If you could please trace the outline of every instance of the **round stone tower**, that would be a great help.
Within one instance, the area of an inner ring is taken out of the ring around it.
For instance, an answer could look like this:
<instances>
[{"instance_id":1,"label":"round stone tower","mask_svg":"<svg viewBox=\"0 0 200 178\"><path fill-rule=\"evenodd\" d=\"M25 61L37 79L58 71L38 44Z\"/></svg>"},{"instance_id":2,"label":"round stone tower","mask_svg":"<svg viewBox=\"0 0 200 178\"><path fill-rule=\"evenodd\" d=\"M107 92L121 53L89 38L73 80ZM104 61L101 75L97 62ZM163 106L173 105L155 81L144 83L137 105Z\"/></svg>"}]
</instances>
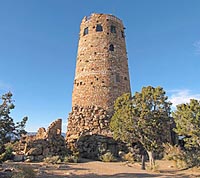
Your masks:
<instances>
[{"instance_id":1,"label":"round stone tower","mask_svg":"<svg viewBox=\"0 0 200 178\"><path fill-rule=\"evenodd\" d=\"M76 71L75 75L73 92L72 101L72 106L96 106L101 107L107 110L113 107L113 104L117 97L118 97L124 93L130 92L130 84L128 68L127 57L124 28L122 21L116 17L112 15L102 14L92 14L91 16L83 18L80 28L78 51L76 65Z\"/></svg>"},{"instance_id":2,"label":"round stone tower","mask_svg":"<svg viewBox=\"0 0 200 178\"><path fill-rule=\"evenodd\" d=\"M97 153L103 146L107 147L103 150L112 150L114 142L113 143L110 139L112 135L109 129L109 124L113 111L113 106L115 99L125 93L130 92L130 84L126 49L124 27L122 21L113 15L103 14L97 14L95 13L88 17L84 17L81 23L80 27L79 42L77 56L75 77L72 98L72 111L69 115L66 139L68 146L72 148L75 145L80 148L79 153L85 154L84 151L89 155L101 155ZM108 138L108 142L104 137L102 140L102 136ZM83 145L87 145L88 149L83 147ZM91 150L95 151L92 154ZM109 143L110 146L106 145Z\"/></svg>"}]
</instances>

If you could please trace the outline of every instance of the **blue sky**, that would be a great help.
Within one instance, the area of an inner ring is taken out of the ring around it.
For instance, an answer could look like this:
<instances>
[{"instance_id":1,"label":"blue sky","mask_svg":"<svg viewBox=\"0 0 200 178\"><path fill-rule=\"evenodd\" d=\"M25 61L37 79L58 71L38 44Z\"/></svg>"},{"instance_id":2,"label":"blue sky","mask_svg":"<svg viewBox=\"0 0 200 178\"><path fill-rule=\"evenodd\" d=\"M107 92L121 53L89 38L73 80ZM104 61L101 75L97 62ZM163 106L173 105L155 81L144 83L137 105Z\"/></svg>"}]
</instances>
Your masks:
<instances>
[{"instance_id":1,"label":"blue sky","mask_svg":"<svg viewBox=\"0 0 200 178\"><path fill-rule=\"evenodd\" d=\"M187 102L191 98L200 99L200 84L199 80L200 74L200 0L194 0L103 0L99 1L89 0L82 1L78 0L69 1L65 0L0 0L0 96L8 91L12 92L16 107L12 113L13 118L17 121L21 120L25 115L29 117L26 129L29 131L35 131L40 127L47 127L53 121L58 118L63 118L63 130L65 133L68 114L71 110L71 96L72 92L79 33L79 26L83 17L89 15L94 12L112 14L122 19L126 28L126 41L131 82L132 92L140 91L143 86L162 86L171 100L175 105L182 102Z\"/></svg>"}]
</instances>

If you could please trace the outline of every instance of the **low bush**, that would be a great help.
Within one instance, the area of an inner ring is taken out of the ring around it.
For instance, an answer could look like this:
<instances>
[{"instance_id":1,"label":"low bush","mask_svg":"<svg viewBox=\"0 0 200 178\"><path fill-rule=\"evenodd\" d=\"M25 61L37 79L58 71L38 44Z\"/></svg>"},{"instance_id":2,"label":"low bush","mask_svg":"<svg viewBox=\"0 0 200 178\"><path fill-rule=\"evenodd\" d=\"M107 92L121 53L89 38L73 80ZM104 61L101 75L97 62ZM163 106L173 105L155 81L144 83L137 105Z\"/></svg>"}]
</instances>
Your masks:
<instances>
[{"instance_id":1,"label":"low bush","mask_svg":"<svg viewBox=\"0 0 200 178\"><path fill-rule=\"evenodd\" d=\"M100 158L101 161L106 162L111 162L116 161L116 160L112 153L110 152L106 152L108 153L103 154Z\"/></svg>"},{"instance_id":2,"label":"low bush","mask_svg":"<svg viewBox=\"0 0 200 178\"><path fill-rule=\"evenodd\" d=\"M128 153L123 155L122 158L124 161L129 161L127 162L133 163L134 161L134 157L132 153L130 152Z\"/></svg>"},{"instance_id":3,"label":"low bush","mask_svg":"<svg viewBox=\"0 0 200 178\"><path fill-rule=\"evenodd\" d=\"M75 155L67 155L69 156L65 156L63 160L64 163L77 163L79 161L79 157Z\"/></svg>"},{"instance_id":4,"label":"low bush","mask_svg":"<svg viewBox=\"0 0 200 178\"><path fill-rule=\"evenodd\" d=\"M7 144L6 146L5 144L5 150L0 156L0 162L2 162L13 158L13 152L12 154L13 150L12 145L11 144Z\"/></svg>"},{"instance_id":5,"label":"low bush","mask_svg":"<svg viewBox=\"0 0 200 178\"><path fill-rule=\"evenodd\" d=\"M186 152L183 151L183 149L182 151L180 147L176 145L174 146L168 143L169 144L165 144L164 147L164 159L169 160L173 160L175 162L175 166L180 169L181 168L186 168L188 167L187 160L188 159L187 156Z\"/></svg>"},{"instance_id":6,"label":"low bush","mask_svg":"<svg viewBox=\"0 0 200 178\"><path fill-rule=\"evenodd\" d=\"M61 163L61 160L59 156L51 156L44 158L44 162L48 163L57 164Z\"/></svg>"},{"instance_id":7,"label":"low bush","mask_svg":"<svg viewBox=\"0 0 200 178\"><path fill-rule=\"evenodd\" d=\"M156 164L151 167L148 165L147 164L146 169L151 171L159 173L160 172L159 169L160 166L159 165L156 161L155 163Z\"/></svg>"}]
</instances>

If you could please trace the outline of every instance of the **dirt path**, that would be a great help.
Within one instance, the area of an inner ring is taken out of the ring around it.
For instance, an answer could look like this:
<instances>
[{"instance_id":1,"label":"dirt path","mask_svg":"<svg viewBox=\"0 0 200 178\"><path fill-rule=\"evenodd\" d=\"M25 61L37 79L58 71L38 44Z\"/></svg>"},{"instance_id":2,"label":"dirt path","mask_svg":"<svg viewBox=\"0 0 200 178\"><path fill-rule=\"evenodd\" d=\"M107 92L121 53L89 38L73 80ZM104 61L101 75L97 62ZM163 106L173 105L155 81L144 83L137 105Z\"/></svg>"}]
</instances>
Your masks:
<instances>
[{"instance_id":1,"label":"dirt path","mask_svg":"<svg viewBox=\"0 0 200 178\"><path fill-rule=\"evenodd\" d=\"M132 164L128 164L120 162L109 163L105 163L97 161L86 161L88 162L79 163L55 165L50 165L43 163L34 163L25 164L32 167L38 172L38 174L37 178L136 178L141 177L146 178L150 177L163 178L173 177L178 178L191 178L198 177L200 178L200 170L199 172L195 172L190 170L186 170L184 171L178 170L173 166L173 162L167 161L159 161L156 163L160 166L158 166L158 172L154 172L140 169L140 165L138 163ZM18 165L20 164L24 165L24 163L18 163Z\"/></svg>"},{"instance_id":2,"label":"dirt path","mask_svg":"<svg viewBox=\"0 0 200 178\"><path fill-rule=\"evenodd\" d=\"M160 169L160 173L150 172L152 171L141 170L139 164L133 164L135 165L120 163L112 163L92 162L88 162L90 163L86 163L74 165L71 166L76 169L74 171L73 168L70 173L72 178L78 177L82 178L83 177L105 177L120 178L124 178L143 177L160 177L164 178L171 177L181 177L179 178L186 177L197 177L190 174L185 173L180 171L180 172L174 169L175 168L168 169L164 168ZM200 173L199 176L200 178Z\"/></svg>"}]
</instances>

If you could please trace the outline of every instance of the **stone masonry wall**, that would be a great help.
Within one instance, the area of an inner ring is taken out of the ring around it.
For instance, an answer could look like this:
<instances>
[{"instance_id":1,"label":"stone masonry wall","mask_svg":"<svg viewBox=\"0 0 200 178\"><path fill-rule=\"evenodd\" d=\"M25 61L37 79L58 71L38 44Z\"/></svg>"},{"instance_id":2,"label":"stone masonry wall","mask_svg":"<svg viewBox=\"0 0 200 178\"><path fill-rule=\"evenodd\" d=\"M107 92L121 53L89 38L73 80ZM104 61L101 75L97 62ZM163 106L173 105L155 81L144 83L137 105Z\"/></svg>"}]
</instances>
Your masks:
<instances>
[{"instance_id":1,"label":"stone masonry wall","mask_svg":"<svg viewBox=\"0 0 200 178\"><path fill-rule=\"evenodd\" d=\"M65 140L61 134L61 129L62 121L61 119L57 119L57 120L51 123L47 130L43 127L38 129L38 131L36 135L25 135L21 137L19 142L16 148L15 149L16 154L14 159L16 160L14 161L20 161L24 160L29 161L40 161L47 156L52 155L61 155L66 152Z\"/></svg>"},{"instance_id":2,"label":"stone masonry wall","mask_svg":"<svg viewBox=\"0 0 200 178\"><path fill-rule=\"evenodd\" d=\"M66 138L67 142L70 143L76 141L82 136L88 135L92 135L97 134L106 136L111 137L111 133L109 130L110 115L108 114L106 110L103 109L96 106L81 107L75 106L74 106L71 113L69 114L67 131Z\"/></svg>"},{"instance_id":3,"label":"stone masonry wall","mask_svg":"<svg viewBox=\"0 0 200 178\"><path fill-rule=\"evenodd\" d=\"M69 114L68 123L67 133L66 138L68 150L69 149L73 151L75 150L78 151L80 156L85 158L94 159L100 159L101 155L105 154L106 152L110 152L114 155L117 156L118 150L116 141L112 138L112 135L109 129L110 117L112 116L107 111L102 108L95 106L82 107L74 106L71 113Z\"/></svg>"},{"instance_id":4,"label":"stone masonry wall","mask_svg":"<svg viewBox=\"0 0 200 178\"><path fill-rule=\"evenodd\" d=\"M91 14L91 17L85 17L82 21L80 28L78 51L77 55L76 68L73 91L72 102L72 106L97 106L105 109L112 108L114 102L116 98L126 92L130 92L130 82L129 77L127 57L125 41L124 29L125 29L121 20L112 15L102 14ZM102 26L102 31L95 31L98 25Z\"/></svg>"}]
</instances>

